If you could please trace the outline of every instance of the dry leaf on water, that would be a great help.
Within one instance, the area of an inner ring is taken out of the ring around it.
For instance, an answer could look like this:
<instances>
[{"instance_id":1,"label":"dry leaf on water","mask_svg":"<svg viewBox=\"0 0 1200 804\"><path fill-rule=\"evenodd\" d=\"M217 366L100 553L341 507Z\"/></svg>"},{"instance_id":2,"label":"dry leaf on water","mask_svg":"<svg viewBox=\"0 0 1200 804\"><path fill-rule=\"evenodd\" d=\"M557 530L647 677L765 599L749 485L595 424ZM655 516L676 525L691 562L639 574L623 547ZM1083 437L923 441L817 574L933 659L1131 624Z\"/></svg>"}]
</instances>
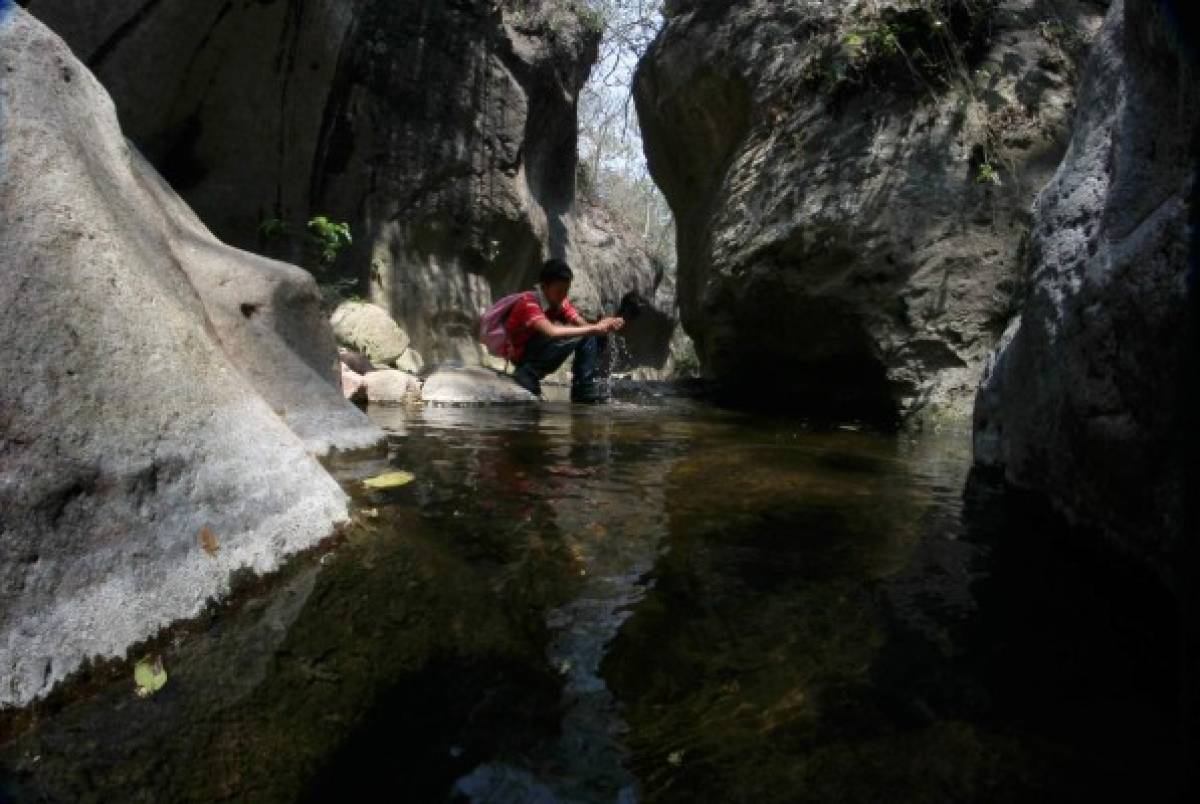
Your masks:
<instances>
[{"instance_id":1,"label":"dry leaf on water","mask_svg":"<svg viewBox=\"0 0 1200 804\"><path fill-rule=\"evenodd\" d=\"M401 487L410 483L416 478L411 472L400 470L381 474L377 476L364 480L363 483L366 487L377 490L383 490Z\"/></svg>"},{"instance_id":2,"label":"dry leaf on water","mask_svg":"<svg viewBox=\"0 0 1200 804\"><path fill-rule=\"evenodd\" d=\"M134 672L134 677L136 692L139 697L146 697L159 691L166 684L167 676L160 656L151 657L144 658L135 665Z\"/></svg>"},{"instance_id":3,"label":"dry leaf on water","mask_svg":"<svg viewBox=\"0 0 1200 804\"><path fill-rule=\"evenodd\" d=\"M208 555L215 557L219 550L219 541L215 533L206 525L200 529L197 537L200 545Z\"/></svg>"}]
</instances>

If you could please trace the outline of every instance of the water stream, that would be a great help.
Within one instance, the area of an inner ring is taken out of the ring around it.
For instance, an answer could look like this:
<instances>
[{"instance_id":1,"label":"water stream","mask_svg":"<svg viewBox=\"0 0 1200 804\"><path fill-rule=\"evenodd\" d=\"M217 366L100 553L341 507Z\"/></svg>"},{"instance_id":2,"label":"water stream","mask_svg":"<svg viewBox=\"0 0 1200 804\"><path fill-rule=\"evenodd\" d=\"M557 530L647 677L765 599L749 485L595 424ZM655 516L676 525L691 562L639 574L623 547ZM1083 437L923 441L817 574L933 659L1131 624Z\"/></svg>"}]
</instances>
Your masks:
<instances>
[{"instance_id":1,"label":"water stream","mask_svg":"<svg viewBox=\"0 0 1200 804\"><path fill-rule=\"evenodd\" d=\"M179 634L162 656L171 680L159 694L139 699L127 677L100 684L49 712L0 751L0 799L51 801L373 800L502 802L1030 800L1120 794L1169 799L1178 752L1170 720L1176 706L1170 604L1118 567L1087 559L1053 518L968 481L970 439L962 432L917 436L740 416L686 400L649 397L598 408L549 403L530 409L392 409L372 414L392 434L389 457L341 458L332 467L356 499L355 524L337 545L296 560L285 571ZM400 489L370 493L358 481L391 467L411 470L418 480Z\"/></svg>"}]
</instances>

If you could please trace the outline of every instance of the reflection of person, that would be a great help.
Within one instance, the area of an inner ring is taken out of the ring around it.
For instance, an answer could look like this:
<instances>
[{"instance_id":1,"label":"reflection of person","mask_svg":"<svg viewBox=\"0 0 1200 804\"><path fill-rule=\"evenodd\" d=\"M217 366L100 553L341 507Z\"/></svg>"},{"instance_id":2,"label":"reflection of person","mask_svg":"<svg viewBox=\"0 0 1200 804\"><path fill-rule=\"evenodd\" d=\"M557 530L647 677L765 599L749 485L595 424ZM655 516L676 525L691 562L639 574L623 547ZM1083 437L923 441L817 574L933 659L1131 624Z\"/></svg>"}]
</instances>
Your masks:
<instances>
[{"instance_id":1,"label":"reflection of person","mask_svg":"<svg viewBox=\"0 0 1200 804\"><path fill-rule=\"evenodd\" d=\"M569 301L568 295L573 276L571 268L562 260L550 259L542 267L537 288L524 294L513 306L506 321L508 336L508 356L517 368L513 379L531 393L540 394L540 381L560 367L569 355L573 355L571 401L591 403L607 401L607 390L602 362L607 356L607 334L621 329L625 322L620 317L606 317L593 324L587 323Z\"/></svg>"}]
</instances>

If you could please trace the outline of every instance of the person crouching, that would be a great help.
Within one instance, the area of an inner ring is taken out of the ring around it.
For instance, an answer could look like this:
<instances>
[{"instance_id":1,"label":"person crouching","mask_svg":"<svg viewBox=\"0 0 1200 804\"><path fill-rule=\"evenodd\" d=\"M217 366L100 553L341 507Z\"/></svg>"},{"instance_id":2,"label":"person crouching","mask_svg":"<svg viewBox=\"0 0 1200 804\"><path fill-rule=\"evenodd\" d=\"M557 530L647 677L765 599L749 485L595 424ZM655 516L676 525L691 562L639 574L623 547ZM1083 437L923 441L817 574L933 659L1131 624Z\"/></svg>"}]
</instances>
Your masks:
<instances>
[{"instance_id":1,"label":"person crouching","mask_svg":"<svg viewBox=\"0 0 1200 804\"><path fill-rule=\"evenodd\" d=\"M625 323L621 317L605 317L594 323L586 322L568 299L574 271L561 259L550 259L542 266L537 287L526 293L513 305L505 324L508 335L508 357L516 367L514 379L522 387L536 395L541 393L541 380L558 369L573 354L571 402L594 403L607 401L606 367L602 365L607 353L607 334L621 330Z\"/></svg>"}]
</instances>

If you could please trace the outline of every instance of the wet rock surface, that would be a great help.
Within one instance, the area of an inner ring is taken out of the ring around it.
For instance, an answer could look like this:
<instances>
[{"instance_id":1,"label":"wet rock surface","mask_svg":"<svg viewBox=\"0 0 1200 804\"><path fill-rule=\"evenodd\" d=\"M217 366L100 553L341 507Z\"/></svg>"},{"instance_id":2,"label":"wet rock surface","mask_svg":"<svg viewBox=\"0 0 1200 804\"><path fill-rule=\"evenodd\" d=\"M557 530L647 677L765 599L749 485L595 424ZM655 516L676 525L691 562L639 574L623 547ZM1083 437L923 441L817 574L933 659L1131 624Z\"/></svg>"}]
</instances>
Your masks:
<instances>
[{"instance_id":1,"label":"wet rock surface","mask_svg":"<svg viewBox=\"0 0 1200 804\"><path fill-rule=\"evenodd\" d=\"M288 555L320 541L347 515L345 495L312 454L376 444L383 434L339 394L337 354L313 279L300 269L230 248L216 239L122 136L111 101L97 80L60 39L21 9L7 9L0 23L0 213L0 294L8 309L1 321L0 400L0 707L25 704L43 695L86 660L111 658L224 593L235 570L270 571Z\"/></svg>"},{"instance_id":2,"label":"wet rock surface","mask_svg":"<svg viewBox=\"0 0 1200 804\"><path fill-rule=\"evenodd\" d=\"M678 226L679 297L682 319L709 374L725 381L734 400L762 399L790 408L843 416L849 409L883 420L920 412L967 416L984 362L1021 296L1025 274L1021 251L1028 228L1028 206L1059 163L1069 137L1078 64L1104 10L1091 2L1010 1L933 3L937 16L902 3L828 2L729 3L679 2L668 5L668 23L639 67L634 88L651 170L675 212Z\"/></svg>"},{"instance_id":3,"label":"wet rock surface","mask_svg":"<svg viewBox=\"0 0 1200 804\"><path fill-rule=\"evenodd\" d=\"M348 301L339 305L332 314L330 321L335 336L342 345L363 354L373 364L381 366L394 364L408 351L409 337L382 308L368 303Z\"/></svg>"}]
</instances>

